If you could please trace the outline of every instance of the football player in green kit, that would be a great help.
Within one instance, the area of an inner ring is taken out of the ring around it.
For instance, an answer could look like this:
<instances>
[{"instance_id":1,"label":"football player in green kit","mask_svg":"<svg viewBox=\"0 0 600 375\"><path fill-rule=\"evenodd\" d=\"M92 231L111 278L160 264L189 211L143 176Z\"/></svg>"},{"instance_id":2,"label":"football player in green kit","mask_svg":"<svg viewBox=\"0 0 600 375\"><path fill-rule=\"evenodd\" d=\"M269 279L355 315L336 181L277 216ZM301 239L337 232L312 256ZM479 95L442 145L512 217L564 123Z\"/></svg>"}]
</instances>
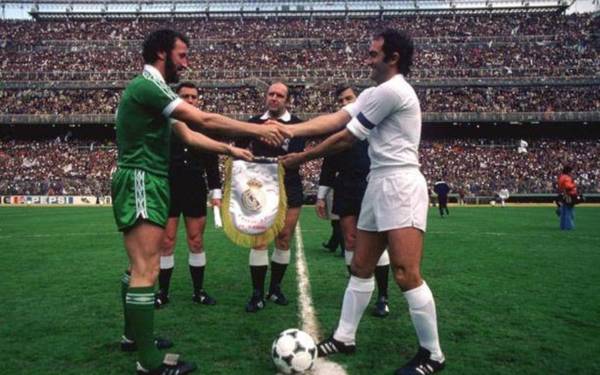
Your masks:
<instances>
[{"instance_id":1,"label":"football player in green kit","mask_svg":"<svg viewBox=\"0 0 600 375\"><path fill-rule=\"evenodd\" d=\"M179 98L167 84L178 82L178 72L188 68L188 39L181 33L166 29L153 32L148 36L143 45L144 71L130 82L123 94L117 110L116 127L118 152L117 169L112 178L113 211L117 227L122 233L131 268L122 278L122 293L125 316L125 330L121 343L122 351L138 351L137 374L185 374L196 370L196 364L179 360L178 355L172 354L163 355L158 351L172 346L171 341L154 337L154 287L159 270L160 247L169 210L169 183L168 178L170 137L172 132L185 143L205 151L214 152L248 160L253 159L250 152L221 143L189 129L186 123L201 131L226 136L250 136L278 145L291 134L282 126L248 124L213 113L203 112Z\"/></svg>"}]
</instances>

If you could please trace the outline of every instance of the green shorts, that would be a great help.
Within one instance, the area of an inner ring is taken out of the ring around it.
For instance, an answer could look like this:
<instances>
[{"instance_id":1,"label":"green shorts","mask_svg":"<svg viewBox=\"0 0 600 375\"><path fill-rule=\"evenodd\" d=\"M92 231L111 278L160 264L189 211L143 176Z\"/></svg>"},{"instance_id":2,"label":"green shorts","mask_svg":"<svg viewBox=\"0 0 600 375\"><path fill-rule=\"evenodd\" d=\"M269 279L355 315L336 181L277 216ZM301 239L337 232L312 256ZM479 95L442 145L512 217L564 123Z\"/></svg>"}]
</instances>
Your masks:
<instances>
[{"instance_id":1,"label":"green shorts","mask_svg":"<svg viewBox=\"0 0 600 375\"><path fill-rule=\"evenodd\" d=\"M167 177L162 177L139 169L119 168L112 174L111 190L114 216L119 231L126 231L135 225L139 219L143 219L165 228L168 217L169 207L169 183Z\"/></svg>"}]
</instances>

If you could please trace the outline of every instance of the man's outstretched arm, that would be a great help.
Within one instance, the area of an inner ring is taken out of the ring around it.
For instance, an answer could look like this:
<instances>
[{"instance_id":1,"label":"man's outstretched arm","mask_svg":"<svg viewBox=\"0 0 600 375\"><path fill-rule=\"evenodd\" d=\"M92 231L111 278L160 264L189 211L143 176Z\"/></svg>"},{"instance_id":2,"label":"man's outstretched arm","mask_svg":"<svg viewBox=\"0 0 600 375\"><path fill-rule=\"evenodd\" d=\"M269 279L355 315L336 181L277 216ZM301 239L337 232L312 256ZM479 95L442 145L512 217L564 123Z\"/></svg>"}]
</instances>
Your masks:
<instances>
[{"instance_id":1,"label":"man's outstretched arm","mask_svg":"<svg viewBox=\"0 0 600 375\"><path fill-rule=\"evenodd\" d=\"M196 127L201 131L208 131L217 134L230 137L241 136L248 136L263 139L274 145L278 145L282 143L284 139L292 137L292 133L284 125L276 123L257 125L236 120L219 114L202 111L195 107L185 102L180 102L169 116L192 126Z\"/></svg>"},{"instance_id":2,"label":"man's outstretched arm","mask_svg":"<svg viewBox=\"0 0 600 375\"><path fill-rule=\"evenodd\" d=\"M227 155L250 161L254 158L250 151L232 146L228 145L228 144L216 141L200 133L190 130L186 124L178 121L172 124L172 129L176 136L177 136L185 143L199 150L204 151Z\"/></svg>"},{"instance_id":3,"label":"man's outstretched arm","mask_svg":"<svg viewBox=\"0 0 600 375\"><path fill-rule=\"evenodd\" d=\"M307 121L290 127L293 137L309 137L323 135L338 131L351 120L350 114L344 110L341 110L334 113L319 116ZM277 122L274 121L268 121L269 124Z\"/></svg>"},{"instance_id":4,"label":"man's outstretched arm","mask_svg":"<svg viewBox=\"0 0 600 375\"><path fill-rule=\"evenodd\" d=\"M315 147L300 153L294 153L283 156L281 159L284 165L289 168L296 167L308 161L322 157L328 156L345 150L351 148L354 143L359 139L351 133L347 128L332 135Z\"/></svg>"}]
</instances>

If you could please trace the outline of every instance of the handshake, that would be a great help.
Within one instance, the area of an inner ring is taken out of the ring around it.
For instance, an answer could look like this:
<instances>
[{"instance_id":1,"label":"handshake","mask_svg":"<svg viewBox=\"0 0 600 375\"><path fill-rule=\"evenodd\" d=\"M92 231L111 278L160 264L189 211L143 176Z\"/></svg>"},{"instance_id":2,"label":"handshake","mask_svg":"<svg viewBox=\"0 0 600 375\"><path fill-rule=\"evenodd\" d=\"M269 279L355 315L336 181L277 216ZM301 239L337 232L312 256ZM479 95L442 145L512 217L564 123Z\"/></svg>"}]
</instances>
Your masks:
<instances>
[{"instance_id":1,"label":"handshake","mask_svg":"<svg viewBox=\"0 0 600 375\"><path fill-rule=\"evenodd\" d=\"M290 128L274 120L269 120L259 126L254 125L254 136L262 142L274 147L279 147L285 140L293 137L293 133ZM229 145L225 154L226 154L235 158L248 161L252 161L255 158L251 151L241 148Z\"/></svg>"},{"instance_id":2,"label":"handshake","mask_svg":"<svg viewBox=\"0 0 600 375\"><path fill-rule=\"evenodd\" d=\"M275 120L269 119L260 127L264 128L264 135L260 136L260 140L273 146L280 146L285 139L290 139L294 137L294 135L292 127L286 126ZM279 157L279 159L286 168L293 168L297 167L305 161L302 156L302 153L293 153Z\"/></svg>"},{"instance_id":3,"label":"handshake","mask_svg":"<svg viewBox=\"0 0 600 375\"><path fill-rule=\"evenodd\" d=\"M293 134L292 130L279 122L271 119L269 119L261 126L258 128L261 130L261 134L259 134L259 139L263 142L268 144L272 146L279 146L283 143L285 139L293 138Z\"/></svg>"},{"instance_id":4,"label":"handshake","mask_svg":"<svg viewBox=\"0 0 600 375\"><path fill-rule=\"evenodd\" d=\"M294 137L293 127L284 125L277 121L271 119L256 127L256 132L255 136L261 141L274 147L280 146L286 139L290 139ZM304 157L304 153L292 153L280 157L279 159L286 168L297 168L301 164L306 161ZM248 150L232 146L229 146L228 154L231 156L248 161L252 161L254 159L254 155Z\"/></svg>"}]
</instances>

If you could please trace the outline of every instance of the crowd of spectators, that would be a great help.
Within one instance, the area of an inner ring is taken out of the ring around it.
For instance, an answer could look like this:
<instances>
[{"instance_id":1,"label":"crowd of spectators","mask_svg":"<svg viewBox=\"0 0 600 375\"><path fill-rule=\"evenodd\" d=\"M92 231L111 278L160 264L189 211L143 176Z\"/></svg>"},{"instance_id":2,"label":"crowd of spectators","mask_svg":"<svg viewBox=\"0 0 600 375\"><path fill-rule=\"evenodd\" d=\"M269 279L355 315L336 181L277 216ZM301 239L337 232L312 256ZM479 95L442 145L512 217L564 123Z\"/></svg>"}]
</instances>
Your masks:
<instances>
[{"instance_id":1,"label":"crowd of spectators","mask_svg":"<svg viewBox=\"0 0 600 375\"><path fill-rule=\"evenodd\" d=\"M455 77L470 76L474 73L478 75L496 76L500 74L507 76L539 75L554 76L593 75L600 65L600 55L597 48L582 41L570 43L550 40L536 41L521 41L515 39L508 42L446 43L417 45L413 68L416 78L444 78L450 74ZM193 48L193 52L190 56L190 65L193 70L188 74L188 78L205 79L225 71L228 77L243 77L247 75L264 76L275 70L287 75L287 71L352 70L362 69L366 53L366 45L354 42L308 41L292 45L276 43L233 41L207 43ZM85 48L78 46L84 42L80 41L71 46L54 46L18 50L0 49L0 55L3 79L10 80L24 79L26 73L64 72L86 74L90 75L99 72L108 74L104 79L119 77L124 79L140 70L142 60L137 45L124 48L117 45L99 45L94 48Z\"/></svg>"},{"instance_id":2,"label":"crowd of spectators","mask_svg":"<svg viewBox=\"0 0 600 375\"><path fill-rule=\"evenodd\" d=\"M505 187L512 193L554 193L556 177L565 163L571 164L574 168L578 187L584 193L600 193L600 140L576 140L570 141L545 139L527 140L528 146L525 152L518 152L519 140L511 139L501 141L485 139L450 139L435 141L424 140L421 145L420 158L424 175L432 183L439 179L443 179L448 182L454 192L469 195L492 196Z\"/></svg>"},{"instance_id":3,"label":"crowd of spectators","mask_svg":"<svg viewBox=\"0 0 600 375\"><path fill-rule=\"evenodd\" d=\"M0 194L10 195L110 195L110 177L116 161L117 150L113 142L72 140L67 136L61 138L42 140L29 140L1 139L0 144Z\"/></svg>"},{"instance_id":4,"label":"crowd of spectators","mask_svg":"<svg viewBox=\"0 0 600 375\"><path fill-rule=\"evenodd\" d=\"M428 112L554 112L600 111L600 92L597 86L571 87L559 86L539 86L534 87L458 87L417 90L423 111Z\"/></svg>"},{"instance_id":5,"label":"crowd of spectators","mask_svg":"<svg viewBox=\"0 0 600 375\"><path fill-rule=\"evenodd\" d=\"M172 27L185 32L192 38L191 71L187 77L191 79L262 77L278 72L283 75L301 72L306 75L318 74L331 69L339 71L360 70L365 56L365 44L373 30L374 19L381 27L392 26L408 30L416 39L416 52L413 78L532 76L569 76L594 75L600 67L598 42L592 32L600 27L600 22L589 15L535 14L521 13L506 15L420 15L387 18L383 21L371 18L347 20L343 18L306 20L302 19L193 20L161 21L143 19L136 21L119 20L99 21L0 21L0 34L12 37L0 40L0 80L33 80L39 78L101 80L128 79L139 70L142 63L139 51L142 40L149 31L161 27Z\"/></svg>"},{"instance_id":6,"label":"crowd of spectators","mask_svg":"<svg viewBox=\"0 0 600 375\"><path fill-rule=\"evenodd\" d=\"M583 112L600 111L600 90L595 86L539 86L535 87L456 87L434 88L416 87L423 112ZM109 90L83 90L79 89L69 90L28 89L24 90L6 90L0 93L0 106L5 114L49 114L60 115L83 114L111 114L115 113L122 90L113 89ZM200 106L203 110L233 115L244 114L253 114L261 111L263 107L263 94L257 87L244 86L224 88L200 88ZM335 108L334 87L291 86L291 107L295 113L323 113Z\"/></svg>"},{"instance_id":7,"label":"crowd of spectators","mask_svg":"<svg viewBox=\"0 0 600 375\"><path fill-rule=\"evenodd\" d=\"M141 42L150 31L166 27L184 31L191 39L191 68L183 78L206 82L213 79L228 79L235 87L202 87L200 100L202 109L226 114L257 114L263 109L263 88L239 78L284 79L291 86L292 110L296 113L315 113L329 111L336 107L331 94L335 83L341 80L357 82L368 77L369 72L363 64L367 42L374 30L389 27L408 30L415 39L416 53L411 80L459 78L574 78L598 76L600 69L600 18L587 14L534 13L522 12L503 14L422 14L377 18L293 18L181 19L10 21L0 20L0 81L46 82L71 81L70 88L59 87L39 89L23 84L25 88L7 87L0 91L1 114L113 114L118 103L123 83L139 72L142 64L140 53ZM421 152L424 173L430 181L444 177L455 190L466 194L489 195L504 187L513 192L554 192L553 182L559 167L566 160L573 160L580 189L585 192L600 192L600 142L596 140L577 141L529 140L528 153L516 153L515 140L493 144L486 140L455 139L439 141L424 141ZM0 139L0 194L51 194L108 195L110 190L110 174L115 165L116 149L112 142L87 141L62 137L55 140L32 140ZM596 86L494 86L488 87L468 86L415 86L424 112L527 112L600 111L600 92ZM315 161L302 167L305 192L315 191L321 162ZM101 81L103 89L84 88L83 82Z\"/></svg>"},{"instance_id":8,"label":"crowd of spectators","mask_svg":"<svg viewBox=\"0 0 600 375\"><path fill-rule=\"evenodd\" d=\"M466 195L492 196L504 187L512 193L552 193L556 191L554 184L561 167L567 161L573 165L578 186L583 193L600 193L600 140L576 140L570 141L550 139L528 140L527 152L517 152L519 139L508 139L503 141L484 139L447 139L443 140L423 140L420 152L423 173L431 184L441 177L448 182L454 192L461 192ZM57 138L50 140L1 140L0 145L0 195L110 195L110 176L115 167L116 159L116 149L113 142L86 141L74 139ZM304 178L304 189L306 194L315 193L322 161L316 160L303 166L300 171Z\"/></svg>"},{"instance_id":9,"label":"crowd of spectators","mask_svg":"<svg viewBox=\"0 0 600 375\"><path fill-rule=\"evenodd\" d=\"M107 40L111 41L134 40L142 40L150 31L166 27L184 31L193 39L217 39L258 40L288 38L334 38L352 40L361 40L369 37L373 31L374 22L379 28L390 27L409 30L413 36L419 38L444 37L454 37L467 38L475 36L522 35L553 35L559 30L565 35L578 39L599 22L588 14L572 14L567 16L556 12L524 13L454 14L414 14L406 16L387 16L382 20L374 17L356 18L296 18L272 17L235 19L185 19L161 20L141 18L137 20L112 19L104 20L56 20L35 22L25 21L3 21L0 25L0 35L19 35L12 43L27 44L38 44L53 40Z\"/></svg>"},{"instance_id":10,"label":"crowd of spectators","mask_svg":"<svg viewBox=\"0 0 600 375\"><path fill-rule=\"evenodd\" d=\"M3 114L29 114L33 115L48 114L62 115L69 114L108 114L115 113L122 90L83 90L79 89L67 90L45 90L26 89L22 90L10 90L0 91L0 106L3 110Z\"/></svg>"}]
</instances>

